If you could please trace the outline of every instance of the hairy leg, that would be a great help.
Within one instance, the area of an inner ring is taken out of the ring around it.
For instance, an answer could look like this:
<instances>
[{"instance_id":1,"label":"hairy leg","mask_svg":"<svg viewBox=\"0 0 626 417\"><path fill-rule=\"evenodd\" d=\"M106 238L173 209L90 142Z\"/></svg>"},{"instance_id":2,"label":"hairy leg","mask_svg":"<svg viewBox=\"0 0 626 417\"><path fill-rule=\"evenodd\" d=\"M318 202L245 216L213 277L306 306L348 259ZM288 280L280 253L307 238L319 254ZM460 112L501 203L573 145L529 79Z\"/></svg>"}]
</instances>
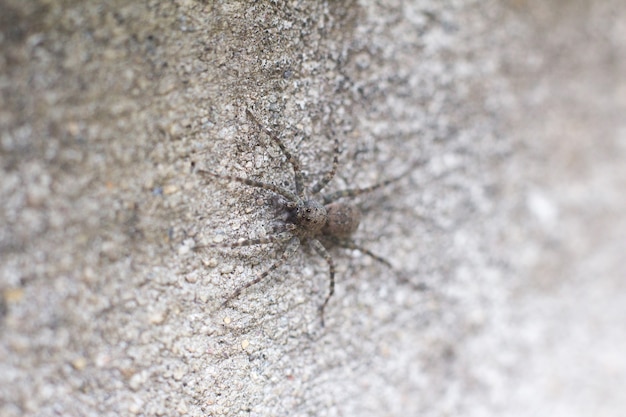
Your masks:
<instances>
[{"instance_id":1,"label":"hairy leg","mask_svg":"<svg viewBox=\"0 0 626 417\"><path fill-rule=\"evenodd\" d=\"M244 291L248 288L259 283L272 272L284 264L297 250L300 244L300 241L298 237L292 237L287 244L284 251L279 259L274 262L270 267L258 275L256 278L240 287L225 300L222 304L222 308L226 307L232 300L236 298Z\"/></svg>"},{"instance_id":2,"label":"hairy leg","mask_svg":"<svg viewBox=\"0 0 626 417\"><path fill-rule=\"evenodd\" d=\"M337 171L338 167L338 156L340 151L339 148L339 143L337 138L335 135L334 140L334 150L333 161L331 170L326 173L310 190L311 194L316 194L322 190L334 177Z\"/></svg>"},{"instance_id":3,"label":"hairy leg","mask_svg":"<svg viewBox=\"0 0 626 417\"><path fill-rule=\"evenodd\" d=\"M299 197L290 191L281 187L275 185L254 180L230 175L223 175L215 173L210 171L202 170L198 170L197 172L202 175L217 178L238 182L249 186L263 189L268 190L281 195L289 200L293 202L297 202L300 200Z\"/></svg>"},{"instance_id":4,"label":"hairy leg","mask_svg":"<svg viewBox=\"0 0 626 417\"><path fill-rule=\"evenodd\" d=\"M323 201L325 205L344 197L354 197L363 194L371 192L379 188L386 186L399 180L406 176L406 173L396 177L392 178L373 185L368 187L362 188L350 189L342 190L323 195Z\"/></svg>"},{"instance_id":5,"label":"hairy leg","mask_svg":"<svg viewBox=\"0 0 626 417\"><path fill-rule=\"evenodd\" d=\"M293 156L278 137L278 136L269 129L262 124L253 114L249 109L246 109L246 112L251 119L257 124L259 128L263 130L281 150L289 162L292 166L294 171L295 180L296 192L299 197L303 197L303 180L302 171L299 162L295 156Z\"/></svg>"},{"instance_id":6,"label":"hairy leg","mask_svg":"<svg viewBox=\"0 0 626 417\"><path fill-rule=\"evenodd\" d=\"M329 267L330 284L329 285L329 292L320 308L320 312L321 324L324 328L324 310L330 299L334 293L335 285L335 267L332 258L326 249L321 242L316 239L310 239L309 242L317 252L317 253L325 259Z\"/></svg>"},{"instance_id":7,"label":"hairy leg","mask_svg":"<svg viewBox=\"0 0 626 417\"><path fill-rule=\"evenodd\" d=\"M194 251L198 251L202 249L211 248L231 248L256 245L269 244L279 242L284 242L290 239L294 235L286 230L285 232L277 233L277 234L264 237L260 238L248 239L240 239L235 242L230 242L220 243L201 245L195 246L193 249Z\"/></svg>"}]
</instances>

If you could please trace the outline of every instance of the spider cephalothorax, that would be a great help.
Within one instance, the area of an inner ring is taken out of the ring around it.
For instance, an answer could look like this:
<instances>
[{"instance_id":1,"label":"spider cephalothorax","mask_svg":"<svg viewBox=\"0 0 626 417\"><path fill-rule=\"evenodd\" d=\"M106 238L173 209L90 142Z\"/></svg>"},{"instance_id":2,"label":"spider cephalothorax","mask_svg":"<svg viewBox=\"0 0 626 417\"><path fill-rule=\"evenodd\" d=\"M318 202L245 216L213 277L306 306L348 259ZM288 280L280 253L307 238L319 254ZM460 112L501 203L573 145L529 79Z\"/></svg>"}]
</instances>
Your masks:
<instances>
[{"instance_id":1,"label":"spider cephalothorax","mask_svg":"<svg viewBox=\"0 0 626 417\"><path fill-rule=\"evenodd\" d=\"M309 200L302 200L297 203L294 212L294 223L305 235L314 236L318 234L327 223L328 215L326 208L319 202L310 198Z\"/></svg>"},{"instance_id":2,"label":"spider cephalothorax","mask_svg":"<svg viewBox=\"0 0 626 417\"><path fill-rule=\"evenodd\" d=\"M361 212L356 205L338 200L367 193L396 181L403 176L395 177L368 187L343 190L325 194L319 193L331 181L337 171L339 150L338 142L336 137L332 168L318 181L306 191L303 184L303 175L298 161L273 132L263 126L250 111L246 110L249 116L271 139L281 150L294 170L295 191L272 184L240 177L220 174L204 170L197 171L203 175L233 181L272 192L286 200L287 216L284 226L280 232L263 238L244 239L234 243L215 244L196 246L196 250L211 247L236 247L272 243L283 243L284 249L281 257L254 279L240 287L223 302L223 307L237 297L246 289L258 283L274 270L281 266L296 252L300 245L308 243L329 265L329 292L320 307L320 314L322 326L324 325L324 310L334 292L335 280L335 263L325 247L330 244L359 251L390 267L387 261L355 243L351 237L358 227L361 219Z\"/></svg>"}]
</instances>

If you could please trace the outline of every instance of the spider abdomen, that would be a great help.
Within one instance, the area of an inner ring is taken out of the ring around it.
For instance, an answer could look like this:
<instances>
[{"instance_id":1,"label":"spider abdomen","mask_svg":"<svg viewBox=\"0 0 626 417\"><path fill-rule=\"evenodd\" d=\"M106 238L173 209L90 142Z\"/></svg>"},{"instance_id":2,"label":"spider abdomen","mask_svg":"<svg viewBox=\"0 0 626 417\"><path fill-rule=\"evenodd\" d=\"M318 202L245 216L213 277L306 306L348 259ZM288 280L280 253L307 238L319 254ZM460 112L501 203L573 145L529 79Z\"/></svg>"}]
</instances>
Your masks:
<instances>
[{"instance_id":1,"label":"spider abdomen","mask_svg":"<svg viewBox=\"0 0 626 417\"><path fill-rule=\"evenodd\" d=\"M355 205L344 203L332 203L326 205L327 219L326 224L323 230L323 234L333 236L340 238L348 238L355 232L359 225L361 217L361 211Z\"/></svg>"}]
</instances>

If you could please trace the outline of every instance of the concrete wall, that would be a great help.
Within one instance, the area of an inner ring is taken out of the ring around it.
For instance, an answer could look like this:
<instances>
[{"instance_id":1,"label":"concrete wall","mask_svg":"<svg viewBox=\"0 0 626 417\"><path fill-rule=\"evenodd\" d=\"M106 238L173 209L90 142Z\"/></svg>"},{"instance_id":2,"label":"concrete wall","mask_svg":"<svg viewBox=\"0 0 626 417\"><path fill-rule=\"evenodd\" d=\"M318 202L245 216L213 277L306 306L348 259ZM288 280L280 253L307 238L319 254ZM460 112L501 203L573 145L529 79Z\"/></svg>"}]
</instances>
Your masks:
<instances>
[{"instance_id":1,"label":"concrete wall","mask_svg":"<svg viewBox=\"0 0 626 417\"><path fill-rule=\"evenodd\" d=\"M0 415L5 416L93 415L294 416L619 416L626 406L620 387L626 383L626 303L624 253L626 245L626 8L622 1L358 1L60 2L4 0L0 5L0 223ZM279 150L245 113L246 107L282 139L303 166L305 184L313 184L331 167L335 137L341 150L338 171L328 190L363 187L408 171L403 180L353 200L364 212L355 241L394 264L392 270L357 251L330 248L336 270L336 292L326 308L326 327L320 327L318 311L329 286L327 262L306 245L269 276L223 307L223 300L282 256L282 245L192 251L197 244L269 236L282 217L271 192L203 177L198 168L294 187L293 171Z\"/></svg>"}]
</instances>

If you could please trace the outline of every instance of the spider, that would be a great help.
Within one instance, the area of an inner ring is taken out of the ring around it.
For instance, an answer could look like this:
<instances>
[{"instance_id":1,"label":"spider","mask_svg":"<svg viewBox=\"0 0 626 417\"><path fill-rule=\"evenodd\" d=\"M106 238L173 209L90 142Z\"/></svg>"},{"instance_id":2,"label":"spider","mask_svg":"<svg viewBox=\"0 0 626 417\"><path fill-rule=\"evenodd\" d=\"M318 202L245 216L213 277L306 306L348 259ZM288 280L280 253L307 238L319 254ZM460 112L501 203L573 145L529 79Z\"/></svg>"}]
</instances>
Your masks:
<instances>
[{"instance_id":1,"label":"spider","mask_svg":"<svg viewBox=\"0 0 626 417\"><path fill-rule=\"evenodd\" d=\"M335 290L335 264L327 248L332 245L359 251L392 269L391 263L354 242L351 237L358 227L361 219L361 211L356 205L341 200L346 198L359 196L390 184L402 178L405 174L385 180L365 188L354 188L321 194L321 192L334 177L338 167L339 144L337 138L334 139L334 152L332 166L317 182L308 188L303 185L303 173L298 160L285 146L278 136L260 122L248 108L245 112L254 122L279 148L293 169L294 175L295 191L276 185L242 177L218 174L207 170L198 170L199 175L241 183L247 186L258 188L269 191L282 198L282 202L287 218L281 226L283 230L267 237L246 239L235 242L203 245L194 247L195 251L206 248L225 247L231 248L265 244L281 243L285 246L282 255L271 266L237 289L222 303L222 309L248 288L260 282L272 272L281 266L297 251L300 246L308 243L328 264L329 272L329 290L319 309L321 325L324 326L324 311Z\"/></svg>"}]
</instances>

